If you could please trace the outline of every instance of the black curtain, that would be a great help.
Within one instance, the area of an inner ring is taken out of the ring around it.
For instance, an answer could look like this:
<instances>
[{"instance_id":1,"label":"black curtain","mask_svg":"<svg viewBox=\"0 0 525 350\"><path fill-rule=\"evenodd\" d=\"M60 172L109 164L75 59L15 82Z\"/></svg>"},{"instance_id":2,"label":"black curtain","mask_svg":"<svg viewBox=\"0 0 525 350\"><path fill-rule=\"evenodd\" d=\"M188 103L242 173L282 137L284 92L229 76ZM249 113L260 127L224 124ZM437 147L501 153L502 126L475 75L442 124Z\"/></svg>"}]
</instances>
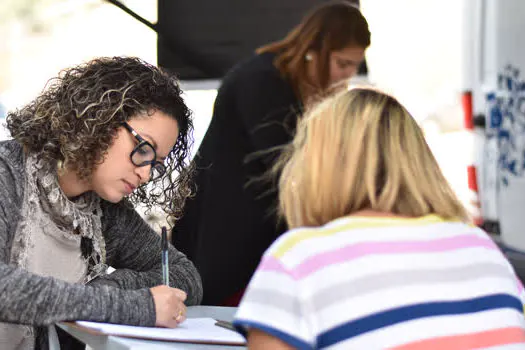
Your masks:
<instances>
[{"instance_id":1,"label":"black curtain","mask_svg":"<svg viewBox=\"0 0 525 350\"><path fill-rule=\"evenodd\" d=\"M257 47L284 37L289 30L298 23L308 10L314 6L330 0L158 0L158 22L155 27L158 33L158 65L173 72L182 80L220 79L233 65L252 54ZM366 72L366 66L362 65L361 72Z\"/></svg>"}]
</instances>

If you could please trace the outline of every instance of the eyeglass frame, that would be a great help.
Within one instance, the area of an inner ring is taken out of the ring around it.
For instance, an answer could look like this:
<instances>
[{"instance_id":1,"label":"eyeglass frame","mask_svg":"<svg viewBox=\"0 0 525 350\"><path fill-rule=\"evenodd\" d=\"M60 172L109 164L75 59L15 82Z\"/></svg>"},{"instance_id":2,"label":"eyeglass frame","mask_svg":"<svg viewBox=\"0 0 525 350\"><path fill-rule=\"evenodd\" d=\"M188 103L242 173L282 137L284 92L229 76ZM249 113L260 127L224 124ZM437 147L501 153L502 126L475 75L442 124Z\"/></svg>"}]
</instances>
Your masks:
<instances>
[{"instance_id":1,"label":"eyeglass frame","mask_svg":"<svg viewBox=\"0 0 525 350\"><path fill-rule=\"evenodd\" d=\"M165 175L166 171L166 167L163 163L158 161L156 151L152 144L135 131L127 122L123 122L122 124L127 131L132 134L139 143L135 146L130 154L130 160L135 166L140 167L151 165L150 177L150 181L160 178ZM144 162L140 164L136 164L133 160L133 156L139 149L143 144L147 144L153 151L154 156L153 160ZM157 169L157 172L159 172L159 176L155 178L153 176L153 169ZM161 167L162 171L159 171L158 165Z\"/></svg>"}]
</instances>

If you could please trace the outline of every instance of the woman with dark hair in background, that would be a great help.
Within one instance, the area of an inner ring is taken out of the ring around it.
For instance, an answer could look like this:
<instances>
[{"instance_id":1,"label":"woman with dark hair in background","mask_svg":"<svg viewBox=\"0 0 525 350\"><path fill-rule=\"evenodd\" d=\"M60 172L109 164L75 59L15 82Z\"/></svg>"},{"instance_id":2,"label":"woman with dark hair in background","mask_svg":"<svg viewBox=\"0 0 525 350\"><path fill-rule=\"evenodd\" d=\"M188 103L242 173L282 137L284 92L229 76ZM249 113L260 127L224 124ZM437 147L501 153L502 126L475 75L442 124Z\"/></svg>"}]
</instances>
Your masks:
<instances>
[{"instance_id":1,"label":"woman with dark hair in background","mask_svg":"<svg viewBox=\"0 0 525 350\"><path fill-rule=\"evenodd\" d=\"M279 147L290 141L293 135L297 118L301 113L304 105L341 87L355 74L370 43L370 34L367 22L357 7L345 1L327 2L312 10L284 39L259 48L256 55L233 68L224 78L215 102L213 117L195 159L197 170L196 180L197 190L196 196L188 201L183 217L177 222L172 235L173 243L195 263L203 279L204 296L203 303L209 305L237 305L240 298L264 251L287 228L275 218L276 196L274 183L252 181L263 176L272 165Z\"/></svg>"},{"instance_id":2,"label":"woman with dark hair in background","mask_svg":"<svg viewBox=\"0 0 525 350\"><path fill-rule=\"evenodd\" d=\"M185 198L190 194L191 172L187 159L193 131L191 115L181 96L181 91L175 79L155 67L135 58L99 58L63 71L58 78L51 81L43 93L22 109L8 113L7 126L14 140L0 142L0 349L46 349L49 335L54 335L56 322L70 320L85 320L148 326L176 327L185 317L186 305L198 304L202 296L201 280L193 264L173 247L169 247L170 277L169 286L162 285L160 238L132 207L137 204L162 207L170 219L180 217ZM108 265L116 269L113 273L107 274ZM62 348L72 349L69 343Z\"/></svg>"}]
</instances>

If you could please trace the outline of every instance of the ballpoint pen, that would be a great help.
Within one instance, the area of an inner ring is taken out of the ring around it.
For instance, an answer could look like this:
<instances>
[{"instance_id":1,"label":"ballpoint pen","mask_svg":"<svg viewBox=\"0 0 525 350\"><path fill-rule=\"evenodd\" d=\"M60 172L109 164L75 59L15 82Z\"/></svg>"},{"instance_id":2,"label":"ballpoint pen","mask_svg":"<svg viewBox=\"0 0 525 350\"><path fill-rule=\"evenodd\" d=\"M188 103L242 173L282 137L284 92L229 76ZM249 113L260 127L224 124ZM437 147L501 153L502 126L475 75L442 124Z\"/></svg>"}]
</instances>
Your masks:
<instances>
[{"instance_id":1,"label":"ballpoint pen","mask_svg":"<svg viewBox=\"0 0 525 350\"><path fill-rule=\"evenodd\" d=\"M216 320L216 321L215 325L223 328L231 330L237 332L237 331L234 327L231 322L226 321L222 320Z\"/></svg>"},{"instance_id":2,"label":"ballpoint pen","mask_svg":"<svg viewBox=\"0 0 525 350\"><path fill-rule=\"evenodd\" d=\"M167 230L165 226L163 226L161 232L161 238L162 270L163 284L169 286L169 274L168 253L168 247Z\"/></svg>"}]
</instances>

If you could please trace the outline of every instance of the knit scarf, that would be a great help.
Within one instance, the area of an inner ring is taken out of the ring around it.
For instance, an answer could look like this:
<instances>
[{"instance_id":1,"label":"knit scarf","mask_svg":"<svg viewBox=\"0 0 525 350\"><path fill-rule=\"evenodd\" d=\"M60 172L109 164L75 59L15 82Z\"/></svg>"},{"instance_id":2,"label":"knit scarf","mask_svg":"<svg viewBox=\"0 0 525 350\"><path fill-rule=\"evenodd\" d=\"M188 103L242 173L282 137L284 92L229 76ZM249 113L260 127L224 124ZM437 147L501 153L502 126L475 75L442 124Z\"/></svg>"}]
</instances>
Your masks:
<instances>
[{"instance_id":1,"label":"knit scarf","mask_svg":"<svg viewBox=\"0 0 525 350\"><path fill-rule=\"evenodd\" d=\"M101 228L101 221L102 211L100 205L100 197L93 192L87 192L73 199L69 199L60 188L57 175L52 169L35 155L29 155L26 160L26 180L24 200L27 207L26 215L36 216L41 215L48 215L57 226L53 233L55 237L65 240L76 240L80 235L82 256L85 258L88 272L82 283L87 283L94 278L100 275L105 274L107 270L105 244ZM25 266L24 262L27 258L27 237L21 233L15 240L11 257L11 263L21 267ZM38 217L33 217L31 221L38 222Z\"/></svg>"}]
</instances>

